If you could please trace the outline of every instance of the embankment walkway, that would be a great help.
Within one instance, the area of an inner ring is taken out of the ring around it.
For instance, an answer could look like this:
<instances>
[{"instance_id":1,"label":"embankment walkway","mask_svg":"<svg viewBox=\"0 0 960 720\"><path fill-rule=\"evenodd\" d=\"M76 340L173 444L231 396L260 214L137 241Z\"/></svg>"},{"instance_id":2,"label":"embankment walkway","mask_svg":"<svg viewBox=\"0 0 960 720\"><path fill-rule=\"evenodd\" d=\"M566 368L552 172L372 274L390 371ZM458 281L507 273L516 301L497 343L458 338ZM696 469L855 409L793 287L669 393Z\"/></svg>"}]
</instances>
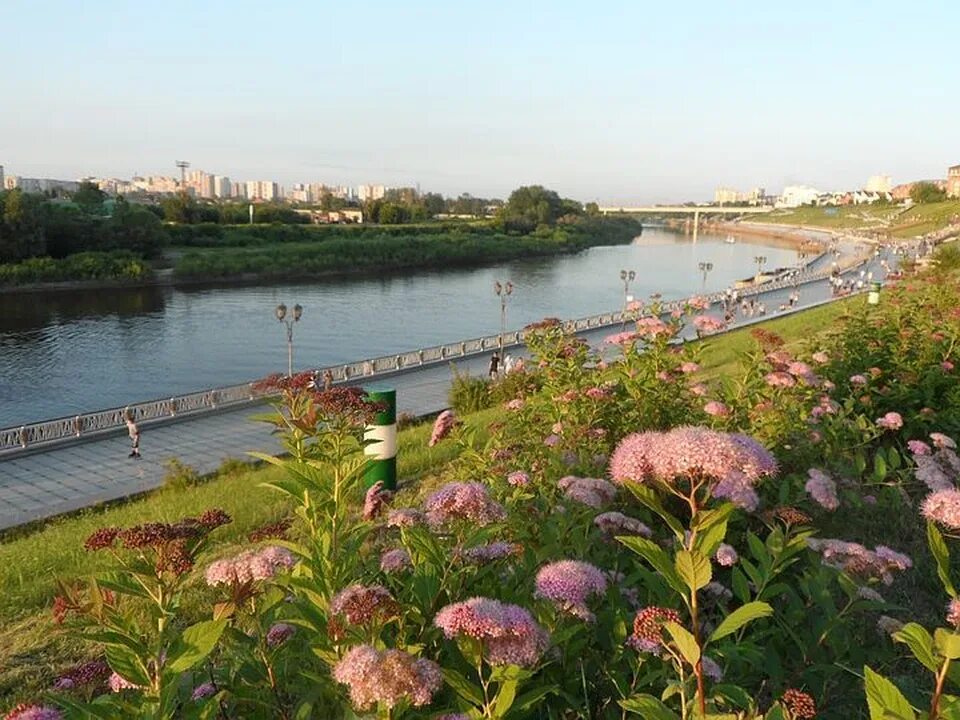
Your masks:
<instances>
[{"instance_id":1,"label":"embankment walkway","mask_svg":"<svg viewBox=\"0 0 960 720\"><path fill-rule=\"evenodd\" d=\"M141 423L143 459L128 458L129 440L122 430L115 429L72 440L42 443L0 452L0 530L156 488L161 485L172 457L204 474L215 471L227 458L245 459L250 450L272 453L280 452L280 444L268 425L251 420L252 416L265 411L264 404L248 404L232 409L223 408L159 421ZM369 377L347 378L346 383L390 386L397 390L398 412L421 416L446 408L452 378L451 363L462 373L486 374L490 350L462 357L448 357L420 367L410 367ZM821 271L798 285L801 302L793 312L831 301L831 288L818 259L806 272ZM768 315L747 320L737 316L732 329L786 314L777 310L795 288L793 284L776 283L769 289L757 292L758 301L765 304ZM578 333L594 346L620 326L619 312L616 323ZM847 272L857 274L861 269L872 272L876 281L885 278L878 258L873 257ZM722 316L722 308L715 304L707 314ZM524 355L522 346L509 350L518 357Z\"/></svg>"}]
</instances>

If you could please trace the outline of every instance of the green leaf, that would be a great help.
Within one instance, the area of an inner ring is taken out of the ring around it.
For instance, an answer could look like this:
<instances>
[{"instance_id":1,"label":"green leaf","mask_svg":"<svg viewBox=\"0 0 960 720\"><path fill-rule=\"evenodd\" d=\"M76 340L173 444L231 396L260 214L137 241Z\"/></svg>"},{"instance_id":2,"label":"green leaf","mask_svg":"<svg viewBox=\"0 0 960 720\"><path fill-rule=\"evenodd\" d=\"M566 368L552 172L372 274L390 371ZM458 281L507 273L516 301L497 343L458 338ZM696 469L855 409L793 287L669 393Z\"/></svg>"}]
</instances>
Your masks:
<instances>
[{"instance_id":1,"label":"green leaf","mask_svg":"<svg viewBox=\"0 0 960 720\"><path fill-rule=\"evenodd\" d=\"M704 587L710 582L712 575L711 563L708 558L698 551L681 550L676 553L675 562L675 569L692 593Z\"/></svg>"},{"instance_id":2,"label":"green leaf","mask_svg":"<svg viewBox=\"0 0 960 720\"><path fill-rule=\"evenodd\" d=\"M764 717L764 720L787 720L782 707L778 702L770 709Z\"/></svg>"},{"instance_id":3,"label":"green leaf","mask_svg":"<svg viewBox=\"0 0 960 720\"><path fill-rule=\"evenodd\" d=\"M108 664L112 670L129 682L139 686L146 686L150 684L150 680L146 666L139 656L127 647L120 645L108 645L103 649Z\"/></svg>"},{"instance_id":4,"label":"green leaf","mask_svg":"<svg viewBox=\"0 0 960 720\"><path fill-rule=\"evenodd\" d=\"M676 517L669 513L663 505L659 494L651 488L643 484L635 482L627 482L626 486L639 501L663 519L679 538L683 538L685 529Z\"/></svg>"},{"instance_id":5,"label":"green leaf","mask_svg":"<svg viewBox=\"0 0 960 720\"><path fill-rule=\"evenodd\" d=\"M660 547L653 542L644 538L633 536L616 536L618 541L645 559L663 578L674 590L683 595L688 591L684 582L675 569L669 555Z\"/></svg>"},{"instance_id":6,"label":"green leaf","mask_svg":"<svg viewBox=\"0 0 960 720\"><path fill-rule=\"evenodd\" d=\"M927 532L928 544L936 562L938 575L946 591L952 598L956 598L958 594L950 578L950 564L949 551L941 533L933 522L927 522Z\"/></svg>"},{"instance_id":7,"label":"green leaf","mask_svg":"<svg viewBox=\"0 0 960 720\"><path fill-rule=\"evenodd\" d=\"M167 662L164 668L176 673L181 673L195 666L204 660L217 644L228 622L226 619L199 622L185 629L180 637L176 640L168 653Z\"/></svg>"},{"instance_id":8,"label":"green leaf","mask_svg":"<svg viewBox=\"0 0 960 720\"><path fill-rule=\"evenodd\" d=\"M695 666L699 660L701 655L701 651L693 635L681 625L673 622L665 622L664 626L671 636L675 644L683 657L691 666Z\"/></svg>"},{"instance_id":9,"label":"green leaf","mask_svg":"<svg viewBox=\"0 0 960 720\"><path fill-rule=\"evenodd\" d=\"M948 659L953 660L960 658L960 636L951 631L941 628L937 628L934 632L934 645L941 656Z\"/></svg>"},{"instance_id":10,"label":"green leaf","mask_svg":"<svg viewBox=\"0 0 960 720\"><path fill-rule=\"evenodd\" d=\"M727 520L724 519L709 526L706 530L698 532L695 539L694 548L708 558L713 556L726 535L727 527Z\"/></svg>"},{"instance_id":11,"label":"green leaf","mask_svg":"<svg viewBox=\"0 0 960 720\"><path fill-rule=\"evenodd\" d=\"M679 716L658 699L650 695L644 694L638 694L629 698L619 701L620 706L628 712L640 714L646 720L679 720Z\"/></svg>"},{"instance_id":12,"label":"green leaf","mask_svg":"<svg viewBox=\"0 0 960 720\"><path fill-rule=\"evenodd\" d=\"M874 473L873 473L875 481L880 482L884 481L887 475L887 464L881 450L874 455Z\"/></svg>"},{"instance_id":13,"label":"green leaf","mask_svg":"<svg viewBox=\"0 0 960 720\"><path fill-rule=\"evenodd\" d=\"M495 717L499 718L504 716L510 709L515 699L518 684L516 680L509 680L499 686L499 689L494 701L493 713Z\"/></svg>"},{"instance_id":14,"label":"green leaf","mask_svg":"<svg viewBox=\"0 0 960 720\"><path fill-rule=\"evenodd\" d=\"M748 623L756 619L773 615L773 608L766 602L754 601L741 606L728 615L717 627L711 635L708 642L716 641L735 632Z\"/></svg>"},{"instance_id":15,"label":"green leaf","mask_svg":"<svg viewBox=\"0 0 960 720\"><path fill-rule=\"evenodd\" d=\"M750 597L750 593L746 577L740 569L735 567L732 573L732 589L734 594L740 601L744 603L748 601Z\"/></svg>"},{"instance_id":16,"label":"green leaf","mask_svg":"<svg viewBox=\"0 0 960 720\"><path fill-rule=\"evenodd\" d=\"M517 711L522 712L527 710L537 704L546 696L556 691L556 685L547 685L536 688L521 695L514 703L514 707Z\"/></svg>"},{"instance_id":17,"label":"green leaf","mask_svg":"<svg viewBox=\"0 0 960 720\"><path fill-rule=\"evenodd\" d=\"M894 684L882 676L871 670L868 666L864 666L865 689L871 720L916 720L916 714L904 696Z\"/></svg>"},{"instance_id":18,"label":"green leaf","mask_svg":"<svg viewBox=\"0 0 960 720\"><path fill-rule=\"evenodd\" d=\"M933 652L933 639L927 630L916 623L912 622L907 624L892 636L895 641L905 643L919 662L930 671L935 672L939 671L939 662Z\"/></svg>"},{"instance_id":19,"label":"green leaf","mask_svg":"<svg viewBox=\"0 0 960 720\"><path fill-rule=\"evenodd\" d=\"M484 703L483 697L479 689L469 682L465 677L455 670L447 668L442 668L442 674L445 681L456 693L460 697L476 707L482 707Z\"/></svg>"}]
</instances>

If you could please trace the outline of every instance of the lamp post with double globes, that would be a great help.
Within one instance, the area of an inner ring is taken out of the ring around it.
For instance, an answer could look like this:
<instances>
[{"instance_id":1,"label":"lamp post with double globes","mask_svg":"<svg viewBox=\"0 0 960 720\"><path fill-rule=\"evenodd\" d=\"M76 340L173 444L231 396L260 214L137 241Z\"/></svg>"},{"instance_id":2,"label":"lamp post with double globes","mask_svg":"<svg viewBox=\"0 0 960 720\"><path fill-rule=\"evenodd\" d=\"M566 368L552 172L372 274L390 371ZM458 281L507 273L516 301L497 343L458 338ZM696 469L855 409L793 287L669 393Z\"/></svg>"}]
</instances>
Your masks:
<instances>
[{"instance_id":1,"label":"lamp post with double globes","mask_svg":"<svg viewBox=\"0 0 960 720\"><path fill-rule=\"evenodd\" d=\"M754 256L754 261L758 267L758 272L757 270L758 277L762 272L763 266L767 263L767 256Z\"/></svg>"},{"instance_id":2,"label":"lamp post with double globes","mask_svg":"<svg viewBox=\"0 0 960 720\"><path fill-rule=\"evenodd\" d=\"M700 271L702 274L702 290L704 292L708 273L713 269L713 262L699 262L698 266Z\"/></svg>"},{"instance_id":3,"label":"lamp post with double globes","mask_svg":"<svg viewBox=\"0 0 960 720\"><path fill-rule=\"evenodd\" d=\"M300 320L303 312L303 307L297 303L292 307L292 311L288 316L288 309L286 305L281 303L275 309L275 315L278 321L285 324L287 338L288 360L288 377L292 377L293 357L293 332L294 324Z\"/></svg>"},{"instance_id":4,"label":"lamp post with double globes","mask_svg":"<svg viewBox=\"0 0 960 720\"><path fill-rule=\"evenodd\" d=\"M499 341L498 345L500 357L503 358L503 344L506 325L506 311L508 299L512 292L514 287L511 281L507 280L503 285L498 280L494 285L495 294L500 298L500 328Z\"/></svg>"}]
</instances>

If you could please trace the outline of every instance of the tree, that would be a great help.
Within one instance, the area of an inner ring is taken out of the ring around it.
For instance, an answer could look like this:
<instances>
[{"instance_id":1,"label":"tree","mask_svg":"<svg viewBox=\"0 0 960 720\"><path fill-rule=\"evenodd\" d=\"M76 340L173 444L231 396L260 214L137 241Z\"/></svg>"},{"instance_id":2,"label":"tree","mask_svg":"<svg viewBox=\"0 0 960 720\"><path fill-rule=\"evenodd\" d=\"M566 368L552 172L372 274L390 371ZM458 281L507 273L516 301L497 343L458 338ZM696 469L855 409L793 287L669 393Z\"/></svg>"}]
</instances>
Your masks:
<instances>
[{"instance_id":1,"label":"tree","mask_svg":"<svg viewBox=\"0 0 960 720\"><path fill-rule=\"evenodd\" d=\"M434 193L428 193L423 196L423 205L429 217L433 217L444 212L446 205L444 198L440 194Z\"/></svg>"},{"instance_id":2,"label":"tree","mask_svg":"<svg viewBox=\"0 0 960 720\"><path fill-rule=\"evenodd\" d=\"M585 211L587 215L592 217L599 216L600 212L598 204L595 202L590 202L585 204Z\"/></svg>"},{"instance_id":3,"label":"tree","mask_svg":"<svg viewBox=\"0 0 960 720\"><path fill-rule=\"evenodd\" d=\"M189 224L196 221L197 214L197 202L193 197L186 193L180 192L162 199L160 204L164 212L164 219L169 222L174 222L184 224Z\"/></svg>"},{"instance_id":4,"label":"tree","mask_svg":"<svg viewBox=\"0 0 960 720\"><path fill-rule=\"evenodd\" d=\"M72 200L84 212L91 215L101 215L105 214L104 205L107 196L94 182L84 181L80 185L77 191L73 193Z\"/></svg>"},{"instance_id":5,"label":"tree","mask_svg":"<svg viewBox=\"0 0 960 720\"><path fill-rule=\"evenodd\" d=\"M409 212L405 206L394 202L384 202L380 207L377 221L381 224L401 224L405 222L409 219Z\"/></svg>"},{"instance_id":6,"label":"tree","mask_svg":"<svg viewBox=\"0 0 960 720\"><path fill-rule=\"evenodd\" d=\"M346 202L344 199L333 196L331 192L325 190L320 199L320 209L324 212L328 212L341 210L346 206Z\"/></svg>"},{"instance_id":7,"label":"tree","mask_svg":"<svg viewBox=\"0 0 960 720\"><path fill-rule=\"evenodd\" d=\"M11 262L45 254L46 249L45 237L40 208L43 202L43 196L23 193L19 188L5 193L0 193L0 262Z\"/></svg>"},{"instance_id":8,"label":"tree","mask_svg":"<svg viewBox=\"0 0 960 720\"><path fill-rule=\"evenodd\" d=\"M162 224L155 214L141 206L128 203L122 198L118 198L113 215L108 221L103 233L106 237L105 249L126 249L150 257L157 255L166 238Z\"/></svg>"},{"instance_id":9,"label":"tree","mask_svg":"<svg viewBox=\"0 0 960 720\"><path fill-rule=\"evenodd\" d=\"M553 226L564 211L563 202L557 193L538 185L521 187L512 192L506 204L500 211L500 216L502 223L506 229L529 233L539 225Z\"/></svg>"},{"instance_id":10,"label":"tree","mask_svg":"<svg viewBox=\"0 0 960 720\"><path fill-rule=\"evenodd\" d=\"M933 182L919 182L914 185L910 191L911 200L916 203L931 203L946 201L946 192Z\"/></svg>"}]
</instances>

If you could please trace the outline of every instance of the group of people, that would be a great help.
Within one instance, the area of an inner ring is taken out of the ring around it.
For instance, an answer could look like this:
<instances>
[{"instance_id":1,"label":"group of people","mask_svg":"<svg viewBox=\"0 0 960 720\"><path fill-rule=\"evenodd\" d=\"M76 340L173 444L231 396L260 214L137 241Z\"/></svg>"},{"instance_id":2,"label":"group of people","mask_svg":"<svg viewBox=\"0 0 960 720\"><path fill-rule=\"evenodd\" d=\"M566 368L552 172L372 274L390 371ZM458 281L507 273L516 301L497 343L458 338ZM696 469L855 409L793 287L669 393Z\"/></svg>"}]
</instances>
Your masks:
<instances>
[{"instance_id":1,"label":"group of people","mask_svg":"<svg viewBox=\"0 0 960 720\"><path fill-rule=\"evenodd\" d=\"M509 352L504 354L502 361L498 351L494 351L489 362L488 374L491 380L497 379L501 374L506 375L523 368L523 358L514 358Z\"/></svg>"}]
</instances>

